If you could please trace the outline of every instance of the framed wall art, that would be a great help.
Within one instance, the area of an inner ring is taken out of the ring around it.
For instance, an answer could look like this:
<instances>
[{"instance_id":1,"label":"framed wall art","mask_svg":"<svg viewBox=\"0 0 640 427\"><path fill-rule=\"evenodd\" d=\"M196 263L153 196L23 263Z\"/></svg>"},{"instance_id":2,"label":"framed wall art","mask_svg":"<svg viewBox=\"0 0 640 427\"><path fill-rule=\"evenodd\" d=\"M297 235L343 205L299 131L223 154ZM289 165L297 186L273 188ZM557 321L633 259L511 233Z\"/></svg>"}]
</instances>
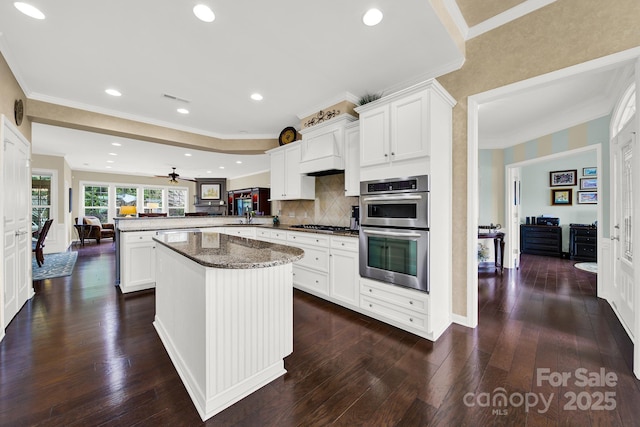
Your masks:
<instances>
[{"instance_id":1,"label":"framed wall art","mask_svg":"<svg viewBox=\"0 0 640 427\"><path fill-rule=\"evenodd\" d=\"M585 167L587 168L583 168L583 171L582 175L586 177L593 177L597 176L597 167Z\"/></svg>"},{"instance_id":2,"label":"framed wall art","mask_svg":"<svg viewBox=\"0 0 640 427\"><path fill-rule=\"evenodd\" d=\"M580 204L597 204L598 200L597 193L596 191L578 191L577 194L577 203Z\"/></svg>"},{"instance_id":3,"label":"framed wall art","mask_svg":"<svg viewBox=\"0 0 640 427\"><path fill-rule=\"evenodd\" d=\"M577 170L565 170L563 171L554 171L550 172L550 187L563 186L573 186L577 184Z\"/></svg>"},{"instance_id":4,"label":"framed wall art","mask_svg":"<svg viewBox=\"0 0 640 427\"><path fill-rule=\"evenodd\" d=\"M597 178L581 178L580 181L580 190L597 190L598 187Z\"/></svg>"},{"instance_id":5,"label":"framed wall art","mask_svg":"<svg viewBox=\"0 0 640 427\"><path fill-rule=\"evenodd\" d=\"M220 184L206 184L202 183L200 187L200 198L203 200L219 200L221 196L220 195L221 188Z\"/></svg>"},{"instance_id":6,"label":"framed wall art","mask_svg":"<svg viewBox=\"0 0 640 427\"><path fill-rule=\"evenodd\" d=\"M551 205L572 205L572 195L573 189L551 189Z\"/></svg>"}]
</instances>

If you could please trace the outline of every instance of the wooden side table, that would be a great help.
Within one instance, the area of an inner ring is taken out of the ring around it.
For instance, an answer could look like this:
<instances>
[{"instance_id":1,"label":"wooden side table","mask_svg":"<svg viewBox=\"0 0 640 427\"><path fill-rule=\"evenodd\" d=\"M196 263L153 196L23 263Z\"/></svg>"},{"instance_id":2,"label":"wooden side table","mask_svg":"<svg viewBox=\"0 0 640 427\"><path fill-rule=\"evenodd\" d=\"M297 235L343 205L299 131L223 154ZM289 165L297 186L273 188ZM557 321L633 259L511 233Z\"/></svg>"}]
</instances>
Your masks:
<instances>
[{"instance_id":1,"label":"wooden side table","mask_svg":"<svg viewBox=\"0 0 640 427\"><path fill-rule=\"evenodd\" d=\"M495 272L497 272L499 268L501 276L503 274L504 264L504 248L505 244L504 239L505 234L502 232L491 232L489 233L478 233L478 239L493 239L494 242Z\"/></svg>"},{"instance_id":2,"label":"wooden side table","mask_svg":"<svg viewBox=\"0 0 640 427\"><path fill-rule=\"evenodd\" d=\"M76 229L82 246L84 246L84 240L90 231L91 227L91 225L87 224L75 224L74 226Z\"/></svg>"}]
</instances>

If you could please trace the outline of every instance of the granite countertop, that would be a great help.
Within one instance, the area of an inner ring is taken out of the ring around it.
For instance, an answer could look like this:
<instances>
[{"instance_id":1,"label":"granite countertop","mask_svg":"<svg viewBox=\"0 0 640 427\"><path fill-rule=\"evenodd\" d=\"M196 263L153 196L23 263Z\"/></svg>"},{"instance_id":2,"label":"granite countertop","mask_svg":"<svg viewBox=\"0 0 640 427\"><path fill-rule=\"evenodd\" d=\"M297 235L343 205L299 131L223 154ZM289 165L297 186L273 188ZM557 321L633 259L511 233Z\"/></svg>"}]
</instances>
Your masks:
<instances>
[{"instance_id":1,"label":"granite countertop","mask_svg":"<svg viewBox=\"0 0 640 427\"><path fill-rule=\"evenodd\" d=\"M175 231L161 234L153 238L155 241L196 262L206 267L230 269L247 269L262 268L291 263L303 258L304 254L303 250L295 247L266 242L252 239L212 232Z\"/></svg>"},{"instance_id":2,"label":"granite countertop","mask_svg":"<svg viewBox=\"0 0 640 427\"><path fill-rule=\"evenodd\" d=\"M183 229L192 231L198 228L223 227L254 227L286 231L292 231L330 235L352 237L358 237L358 230L328 232L311 229L294 228L284 224L275 225L271 224L257 223L244 224L236 223L224 223L220 224L195 226L190 224L176 225L167 224L163 225L159 220L157 225L149 226L148 225L121 230L118 231L125 233L130 232L149 231L178 230Z\"/></svg>"}]
</instances>

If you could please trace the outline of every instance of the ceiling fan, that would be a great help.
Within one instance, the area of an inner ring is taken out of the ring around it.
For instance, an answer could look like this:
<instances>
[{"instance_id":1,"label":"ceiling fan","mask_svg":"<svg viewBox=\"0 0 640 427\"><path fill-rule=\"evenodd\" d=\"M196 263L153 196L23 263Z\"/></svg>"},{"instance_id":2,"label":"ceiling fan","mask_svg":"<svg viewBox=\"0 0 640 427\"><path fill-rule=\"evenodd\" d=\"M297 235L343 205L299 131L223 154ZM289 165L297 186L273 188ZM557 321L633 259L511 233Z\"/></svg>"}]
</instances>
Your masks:
<instances>
[{"instance_id":1,"label":"ceiling fan","mask_svg":"<svg viewBox=\"0 0 640 427\"><path fill-rule=\"evenodd\" d=\"M163 175L156 175L156 177L160 177L163 178L167 177L170 178L169 181L170 183L174 184L178 183L178 179L188 181L196 182L196 180L187 178L180 178L180 175L176 172L176 168L172 166L172 172L165 176Z\"/></svg>"}]
</instances>

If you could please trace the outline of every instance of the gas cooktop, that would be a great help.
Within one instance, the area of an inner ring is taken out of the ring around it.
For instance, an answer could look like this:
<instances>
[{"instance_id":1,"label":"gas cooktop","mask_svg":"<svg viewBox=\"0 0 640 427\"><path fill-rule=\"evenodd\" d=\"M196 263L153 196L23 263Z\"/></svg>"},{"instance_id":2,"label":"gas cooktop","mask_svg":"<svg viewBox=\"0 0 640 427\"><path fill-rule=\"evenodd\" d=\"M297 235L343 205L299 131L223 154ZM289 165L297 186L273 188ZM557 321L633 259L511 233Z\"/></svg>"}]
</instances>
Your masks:
<instances>
[{"instance_id":1,"label":"gas cooktop","mask_svg":"<svg viewBox=\"0 0 640 427\"><path fill-rule=\"evenodd\" d=\"M290 228L295 228L312 230L320 232L330 233L339 232L349 232L356 233L358 230L352 230L348 227L332 226L328 225L310 224L300 224L296 225L291 225Z\"/></svg>"}]
</instances>

